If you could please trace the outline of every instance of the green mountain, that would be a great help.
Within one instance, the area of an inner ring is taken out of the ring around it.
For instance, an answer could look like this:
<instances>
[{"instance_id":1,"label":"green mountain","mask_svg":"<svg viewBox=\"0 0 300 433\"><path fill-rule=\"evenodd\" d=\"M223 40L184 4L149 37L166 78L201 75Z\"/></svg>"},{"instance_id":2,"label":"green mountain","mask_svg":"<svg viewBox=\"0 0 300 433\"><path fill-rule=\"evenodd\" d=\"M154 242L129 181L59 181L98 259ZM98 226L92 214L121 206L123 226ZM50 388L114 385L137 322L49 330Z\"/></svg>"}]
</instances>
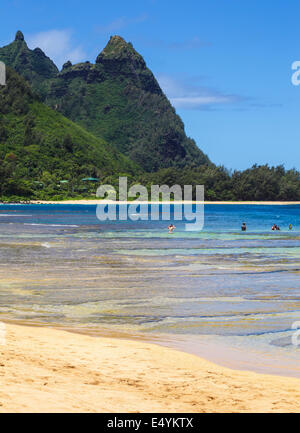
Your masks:
<instances>
[{"instance_id":1,"label":"green mountain","mask_svg":"<svg viewBox=\"0 0 300 433\"><path fill-rule=\"evenodd\" d=\"M15 40L10 44L4 47L0 48L0 60L4 62L8 66L14 69L32 84L33 88L37 90L40 93L44 93L44 81L56 77L59 71L55 65L44 53L39 47L33 50L29 49L24 39L22 32L18 31L16 34Z\"/></svg>"},{"instance_id":2,"label":"green mountain","mask_svg":"<svg viewBox=\"0 0 300 433\"><path fill-rule=\"evenodd\" d=\"M205 196L207 200L300 200L300 173L294 169L286 171L284 167L254 166L250 169L231 173L223 167L216 167L197 147L193 140L186 136L183 124L140 55L119 36L113 36L94 64L88 62L74 65L67 61L60 72L54 64L40 49L29 50L22 33L18 32L14 42L0 49L0 59L24 76L24 79L8 67L7 86L0 87L0 197L33 197L41 199L53 199L89 195L96 190L94 184L82 181L83 178L100 178L102 182L111 184L117 187L119 174L129 176L129 184L137 182L149 187L153 184L205 185Z\"/></svg>"},{"instance_id":3,"label":"green mountain","mask_svg":"<svg viewBox=\"0 0 300 433\"><path fill-rule=\"evenodd\" d=\"M139 168L132 162L104 140L94 136L59 113L53 110L41 102L28 83L12 69L7 68L7 86L0 86L0 196L13 196L47 198L85 192L87 183L82 182L82 178L93 177L102 179L116 173L126 173L131 174L139 172Z\"/></svg>"},{"instance_id":4,"label":"green mountain","mask_svg":"<svg viewBox=\"0 0 300 433\"><path fill-rule=\"evenodd\" d=\"M23 75L41 95L44 102L98 137L103 138L142 167L145 171L152 172L162 168L196 166L210 163L208 157L197 147L194 141L186 136L183 123L162 91L152 72L148 69L144 60L132 45L119 36L112 36L105 49L98 55L95 64L87 62L74 65L67 61L59 73L52 62L39 49L29 50L22 35L19 31L14 42L0 50L0 59Z\"/></svg>"}]
</instances>

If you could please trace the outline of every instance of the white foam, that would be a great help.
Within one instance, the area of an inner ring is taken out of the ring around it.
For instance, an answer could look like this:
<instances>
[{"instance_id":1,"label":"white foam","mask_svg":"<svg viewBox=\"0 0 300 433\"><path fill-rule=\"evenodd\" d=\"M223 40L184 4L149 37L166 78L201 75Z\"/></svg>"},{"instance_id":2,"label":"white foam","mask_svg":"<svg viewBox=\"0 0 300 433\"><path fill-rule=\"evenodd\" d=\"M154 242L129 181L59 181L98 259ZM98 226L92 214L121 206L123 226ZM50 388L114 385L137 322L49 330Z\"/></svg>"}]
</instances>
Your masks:
<instances>
[{"instance_id":1,"label":"white foam","mask_svg":"<svg viewBox=\"0 0 300 433\"><path fill-rule=\"evenodd\" d=\"M24 225L34 226L38 226L53 227L80 227L77 225L71 225L55 224L50 224L34 223L24 223Z\"/></svg>"},{"instance_id":2,"label":"white foam","mask_svg":"<svg viewBox=\"0 0 300 433\"><path fill-rule=\"evenodd\" d=\"M46 242L47 243L43 243L40 245L46 248L51 248L50 244Z\"/></svg>"},{"instance_id":3,"label":"white foam","mask_svg":"<svg viewBox=\"0 0 300 433\"><path fill-rule=\"evenodd\" d=\"M21 217L23 216L30 217L33 215L21 214L0 214L0 217Z\"/></svg>"}]
</instances>

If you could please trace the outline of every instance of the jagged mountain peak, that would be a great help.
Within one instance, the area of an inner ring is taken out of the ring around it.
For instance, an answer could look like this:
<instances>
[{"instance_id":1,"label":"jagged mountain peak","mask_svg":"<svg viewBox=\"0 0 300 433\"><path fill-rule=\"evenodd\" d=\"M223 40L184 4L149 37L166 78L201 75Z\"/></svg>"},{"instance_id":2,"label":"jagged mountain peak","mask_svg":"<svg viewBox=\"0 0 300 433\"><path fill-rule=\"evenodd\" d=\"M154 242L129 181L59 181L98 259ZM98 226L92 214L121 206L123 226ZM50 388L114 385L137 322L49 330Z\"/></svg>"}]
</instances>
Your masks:
<instances>
[{"instance_id":1,"label":"jagged mountain peak","mask_svg":"<svg viewBox=\"0 0 300 433\"><path fill-rule=\"evenodd\" d=\"M127 43L124 38L119 35L112 35L114 36L110 36L110 39L108 43L113 44L120 44L120 43L124 45L127 45Z\"/></svg>"},{"instance_id":2,"label":"jagged mountain peak","mask_svg":"<svg viewBox=\"0 0 300 433\"><path fill-rule=\"evenodd\" d=\"M6 65L11 67L26 78L30 83L36 85L40 91L40 86L43 80L55 77L59 71L56 66L39 47L32 50L27 46L23 33L18 29L14 41L8 45L0 48L0 60L4 62Z\"/></svg>"},{"instance_id":3,"label":"jagged mountain peak","mask_svg":"<svg viewBox=\"0 0 300 433\"><path fill-rule=\"evenodd\" d=\"M110 36L110 39L106 46L101 52L96 59L96 63L102 63L108 61L128 61L132 62L141 67L145 68L146 66L145 62L143 58L134 48L131 42L126 42L125 39L118 35Z\"/></svg>"},{"instance_id":4,"label":"jagged mountain peak","mask_svg":"<svg viewBox=\"0 0 300 433\"><path fill-rule=\"evenodd\" d=\"M168 167L198 166L211 163L208 158L185 133L183 124L161 89L152 72L148 69L142 56L134 49L133 45L120 36L114 34L97 58L96 64L86 62L73 65L70 61L66 62L60 72L49 58L40 49L30 50L24 42L14 42L6 47L0 48L0 59L24 76L45 103L80 125L98 137L103 138L145 170L151 172Z\"/></svg>"},{"instance_id":5,"label":"jagged mountain peak","mask_svg":"<svg viewBox=\"0 0 300 433\"><path fill-rule=\"evenodd\" d=\"M16 32L15 41L25 41L23 33L19 30Z\"/></svg>"}]
</instances>

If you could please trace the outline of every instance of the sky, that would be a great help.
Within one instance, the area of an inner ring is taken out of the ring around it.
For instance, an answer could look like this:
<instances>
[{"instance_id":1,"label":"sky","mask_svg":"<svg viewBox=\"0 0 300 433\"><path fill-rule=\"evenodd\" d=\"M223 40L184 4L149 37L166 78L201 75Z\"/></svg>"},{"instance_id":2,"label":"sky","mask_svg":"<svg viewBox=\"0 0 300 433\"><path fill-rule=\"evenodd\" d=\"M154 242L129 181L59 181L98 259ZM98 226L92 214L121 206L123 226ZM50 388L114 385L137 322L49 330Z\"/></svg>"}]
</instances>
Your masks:
<instances>
[{"instance_id":1,"label":"sky","mask_svg":"<svg viewBox=\"0 0 300 433\"><path fill-rule=\"evenodd\" d=\"M111 2L95 0L50 0L1 0L0 46L6 45L12 41L17 30L21 29L30 48L40 47L60 67L68 59L74 63L88 60L93 62L105 46L111 35L119 35L131 42L144 59L185 124L186 132L209 157L213 162L233 170L246 169L256 163L274 165L284 164L286 168L300 168L300 86L292 85L293 63L300 60L299 36L300 0L130 0L115 0Z\"/></svg>"}]
</instances>

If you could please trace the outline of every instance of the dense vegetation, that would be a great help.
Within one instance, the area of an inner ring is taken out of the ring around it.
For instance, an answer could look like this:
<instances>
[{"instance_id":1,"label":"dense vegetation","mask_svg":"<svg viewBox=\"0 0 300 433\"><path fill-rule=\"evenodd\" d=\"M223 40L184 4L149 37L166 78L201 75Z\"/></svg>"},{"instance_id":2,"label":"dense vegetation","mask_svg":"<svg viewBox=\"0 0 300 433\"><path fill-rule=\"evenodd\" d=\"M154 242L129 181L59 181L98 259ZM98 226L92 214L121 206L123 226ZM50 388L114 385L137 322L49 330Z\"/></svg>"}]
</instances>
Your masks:
<instances>
[{"instance_id":1,"label":"dense vegetation","mask_svg":"<svg viewBox=\"0 0 300 433\"><path fill-rule=\"evenodd\" d=\"M184 185L193 185L193 199L196 199L195 190L196 185L205 185L205 200L212 201L300 201L300 173L295 170L285 170L283 166L273 167L266 165L259 166L255 165L250 169L243 171L235 171L231 173L223 167L218 167L209 165L196 168L190 168L182 169L172 168L162 169L154 173L145 173L135 176L129 176L128 181L128 186L138 183L147 187L150 198L151 185L167 185L170 187L177 184L181 186L183 191ZM119 175L114 175L106 178L104 182L113 185L116 190L118 190L119 180Z\"/></svg>"},{"instance_id":2,"label":"dense vegetation","mask_svg":"<svg viewBox=\"0 0 300 433\"><path fill-rule=\"evenodd\" d=\"M160 88L151 71L147 68L144 60L134 49L130 43L126 43L121 37L114 36L97 58L95 65L88 62L74 65L67 61L60 73L53 74L52 65L48 63L42 67L40 62L30 62L31 74L20 62L18 48L26 51L26 58L36 57L35 51L28 50L25 41L16 41L0 50L0 59L15 69L29 80L35 90L41 94L44 101L52 108L59 111L66 117L79 124L95 135L106 140L148 172L156 171L161 168L173 166L180 167L191 165L198 166L209 162L208 158L202 153L193 140L185 135L183 123ZM48 73L49 77L45 77L45 69ZM29 61L24 63L29 66Z\"/></svg>"},{"instance_id":3,"label":"dense vegetation","mask_svg":"<svg viewBox=\"0 0 300 433\"><path fill-rule=\"evenodd\" d=\"M28 81L32 84L33 88L45 97L46 80L52 78L56 77L59 71L55 64L44 53L39 47L33 50L29 49L24 39L22 32L18 31L16 34L15 40L7 46L0 48L0 60L4 62L8 66L12 68L24 77Z\"/></svg>"},{"instance_id":4,"label":"dense vegetation","mask_svg":"<svg viewBox=\"0 0 300 433\"><path fill-rule=\"evenodd\" d=\"M175 184L184 185L205 185L205 199L212 201L290 201L296 200L300 201L300 173L295 170L285 170L283 166L273 167L266 165L259 166L255 165L253 167L244 171L235 171L231 174L224 167L204 166L194 169L193 168L180 170L172 168L167 169L163 169L156 173L150 174L144 174L138 178L141 183L150 187L151 184L167 185L171 186Z\"/></svg>"},{"instance_id":5,"label":"dense vegetation","mask_svg":"<svg viewBox=\"0 0 300 433\"><path fill-rule=\"evenodd\" d=\"M18 32L14 42L0 49L0 59L24 76L26 81L8 67L7 86L0 87L0 199L59 199L75 197L91 196L99 183L112 184L117 188L119 175L128 175L130 185L140 183L150 188L151 184L168 185L205 185L205 200L300 200L300 174L295 170L286 171L284 167L254 166L250 169L231 173L223 167L216 167L197 147L193 141L185 135L183 123L161 90L155 78L141 57L131 45L118 36L113 36L94 64L88 62L74 65L67 61L60 73L55 65L40 49L30 50L27 46L22 33ZM100 183L81 180L85 178L98 178Z\"/></svg>"},{"instance_id":6,"label":"dense vegetation","mask_svg":"<svg viewBox=\"0 0 300 433\"><path fill-rule=\"evenodd\" d=\"M84 194L89 188L89 182L81 182L82 178L103 178L116 172L133 174L139 172L139 168L102 139L97 138L82 128L40 102L38 96L34 94L27 82L14 71L7 68L7 85L0 88L0 196L4 198L14 196L26 198L62 198L72 195Z\"/></svg>"}]
</instances>

